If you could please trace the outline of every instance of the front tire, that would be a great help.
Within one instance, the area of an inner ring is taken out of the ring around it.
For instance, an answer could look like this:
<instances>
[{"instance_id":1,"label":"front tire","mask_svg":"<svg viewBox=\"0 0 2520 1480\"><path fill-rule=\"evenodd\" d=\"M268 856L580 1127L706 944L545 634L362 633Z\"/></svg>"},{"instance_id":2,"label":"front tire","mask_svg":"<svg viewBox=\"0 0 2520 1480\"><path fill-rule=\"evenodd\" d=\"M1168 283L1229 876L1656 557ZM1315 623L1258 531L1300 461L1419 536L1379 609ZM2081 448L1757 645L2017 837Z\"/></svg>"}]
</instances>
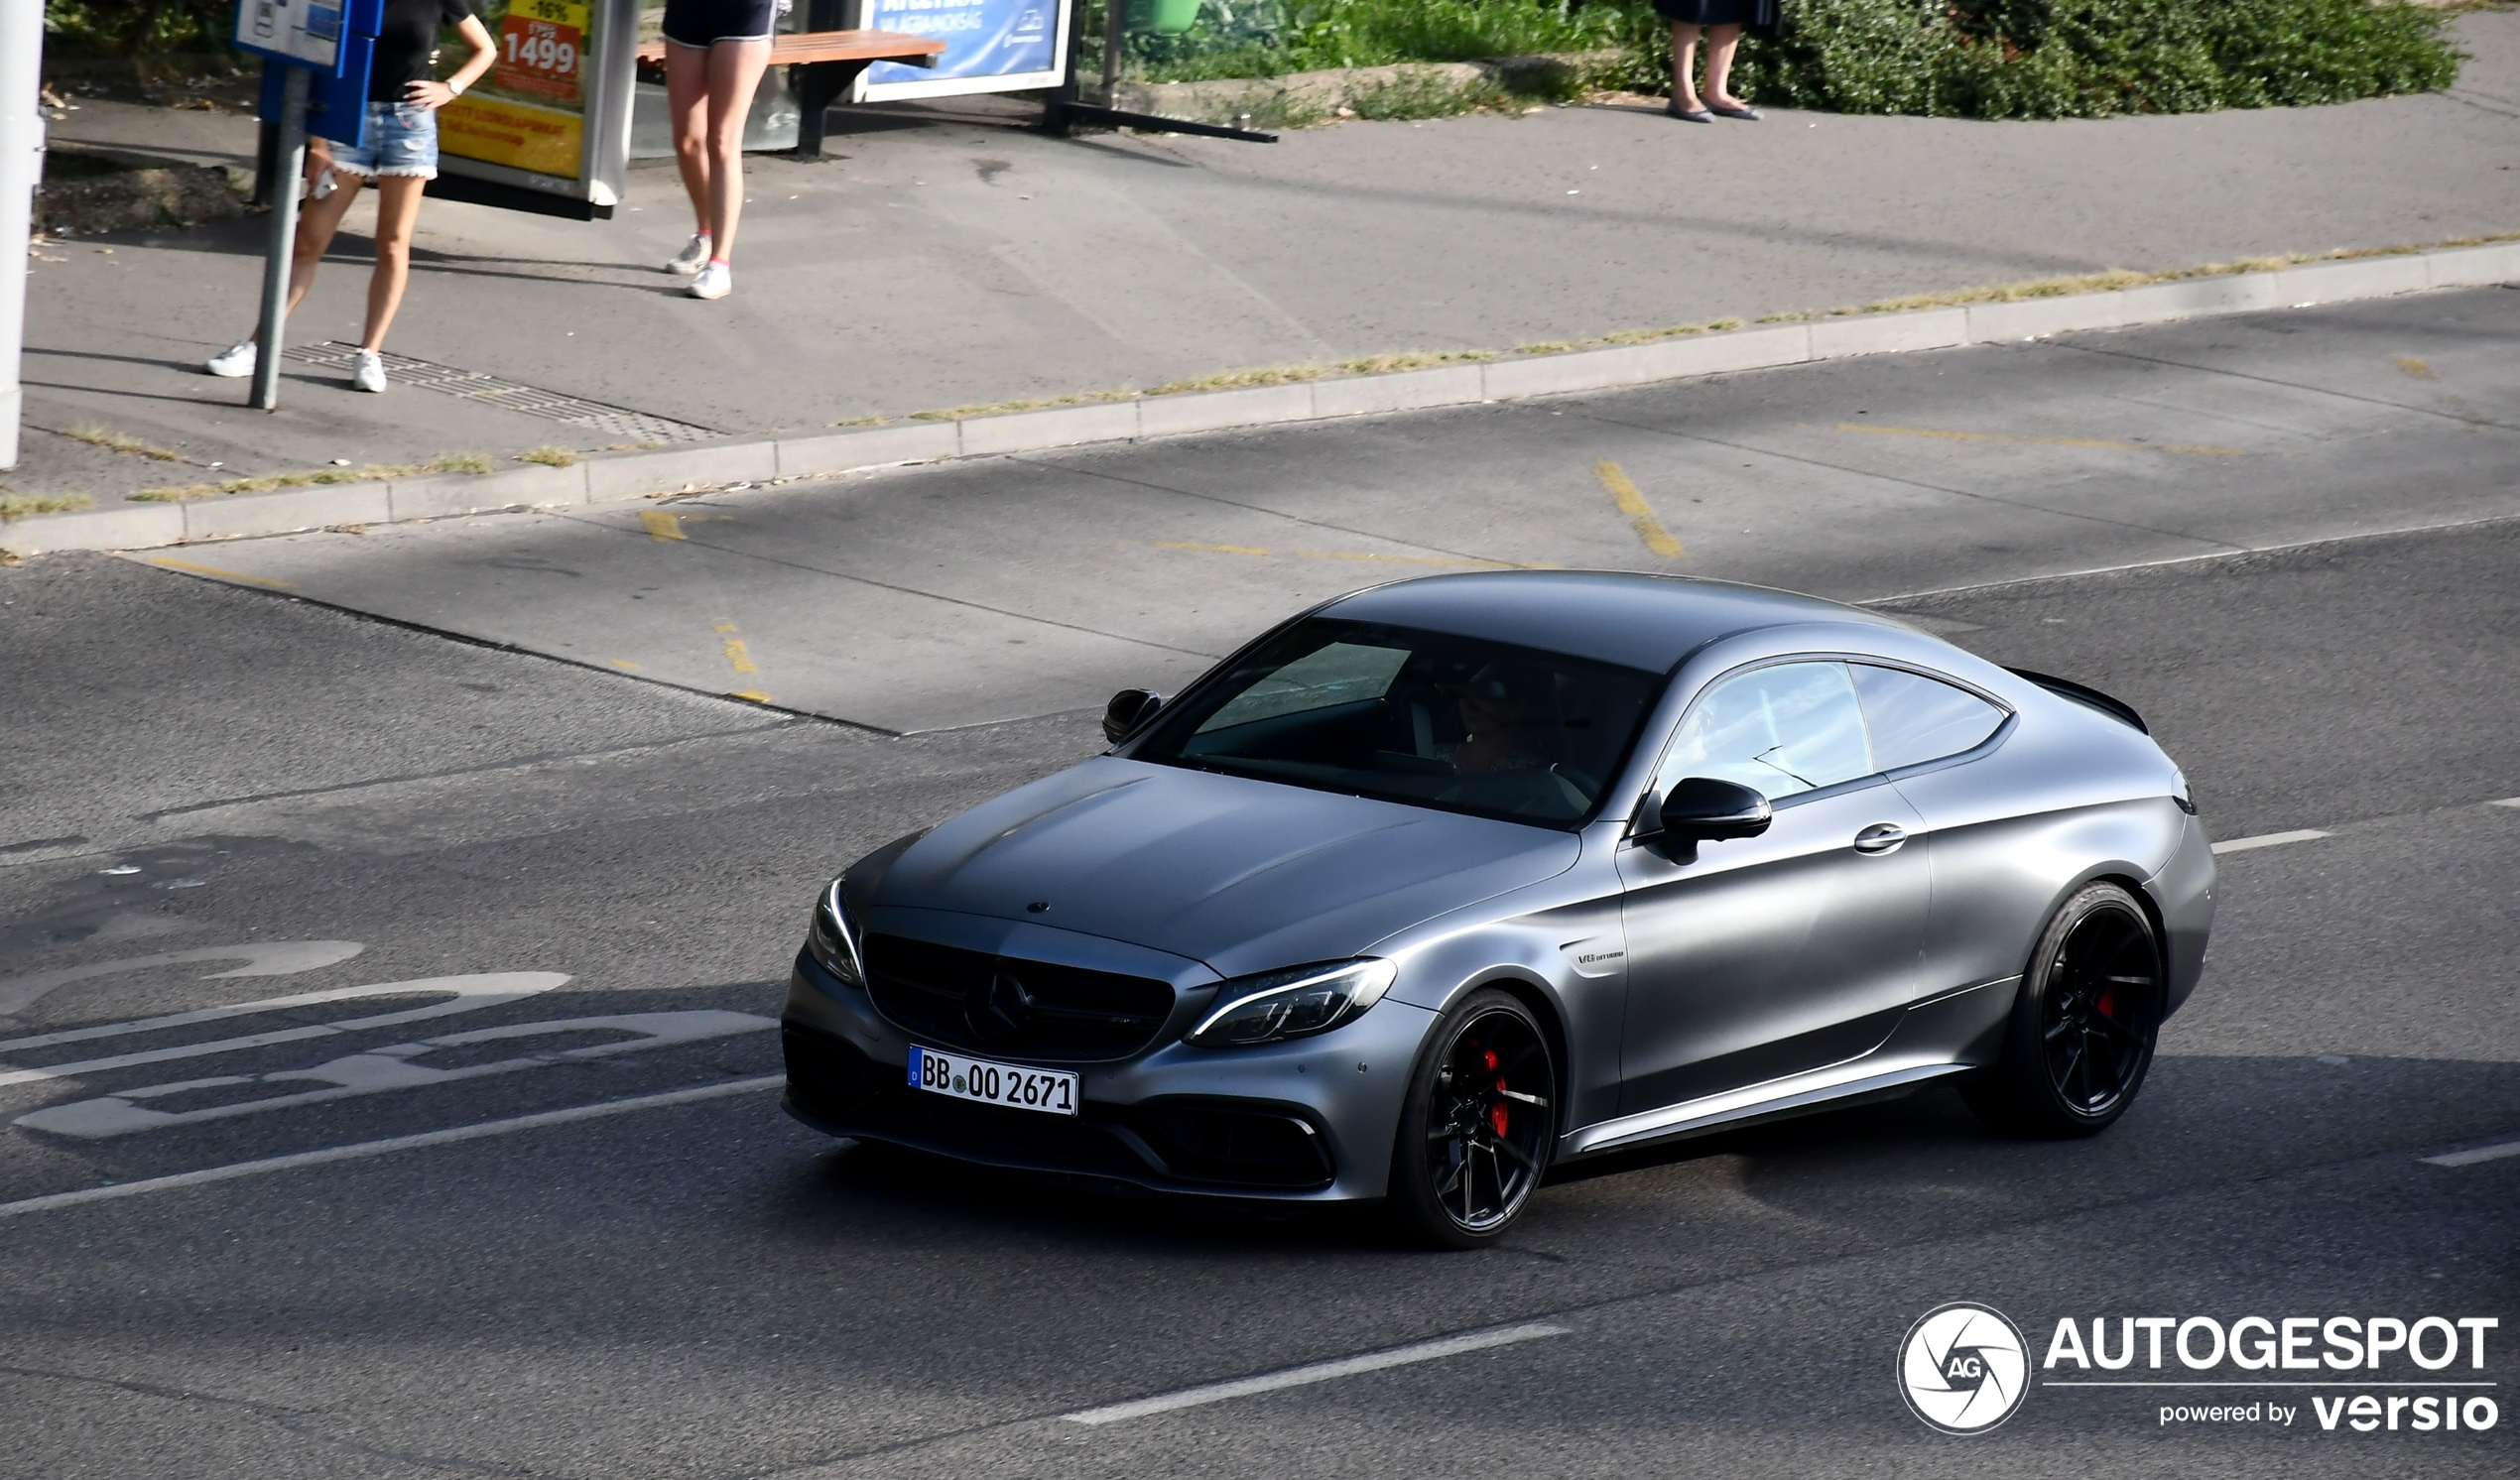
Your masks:
<instances>
[{"instance_id":1,"label":"front tire","mask_svg":"<svg viewBox=\"0 0 2520 1480\"><path fill-rule=\"evenodd\" d=\"M2096 883L2079 890L2053 916L2027 965L1996 1064L1961 1086L1964 1100L1981 1119L2008 1133L2054 1138L2089 1136L2107 1128L2130 1106L2150 1067L2166 999L2162 951L2151 919L2131 894L2114 884Z\"/></svg>"},{"instance_id":2,"label":"front tire","mask_svg":"<svg viewBox=\"0 0 2520 1480\"><path fill-rule=\"evenodd\" d=\"M1470 993L1439 1022L1413 1072L1394 1151L1389 1197L1391 1209L1406 1232L1424 1241L1453 1249L1477 1248L1495 1241L1517 1220L1545 1172L1556 1131L1557 1078L1546 1035L1529 1009L1505 991L1487 988Z\"/></svg>"}]
</instances>

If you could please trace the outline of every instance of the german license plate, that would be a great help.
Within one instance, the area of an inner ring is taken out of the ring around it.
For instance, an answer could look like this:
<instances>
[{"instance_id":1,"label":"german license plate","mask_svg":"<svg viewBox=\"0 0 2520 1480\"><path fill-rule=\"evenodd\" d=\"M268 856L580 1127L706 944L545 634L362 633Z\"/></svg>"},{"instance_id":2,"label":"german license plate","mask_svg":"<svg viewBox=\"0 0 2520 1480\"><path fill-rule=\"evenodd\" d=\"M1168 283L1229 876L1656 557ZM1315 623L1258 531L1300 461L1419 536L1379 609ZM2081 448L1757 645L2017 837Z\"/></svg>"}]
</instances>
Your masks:
<instances>
[{"instance_id":1,"label":"german license plate","mask_svg":"<svg viewBox=\"0 0 2520 1480\"><path fill-rule=\"evenodd\" d=\"M1072 1116L1077 1114L1078 1076L1074 1073L979 1060L913 1046L908 1059L908 1081L911 1087L985 1104Z\"/></svg>"}]
</instances>

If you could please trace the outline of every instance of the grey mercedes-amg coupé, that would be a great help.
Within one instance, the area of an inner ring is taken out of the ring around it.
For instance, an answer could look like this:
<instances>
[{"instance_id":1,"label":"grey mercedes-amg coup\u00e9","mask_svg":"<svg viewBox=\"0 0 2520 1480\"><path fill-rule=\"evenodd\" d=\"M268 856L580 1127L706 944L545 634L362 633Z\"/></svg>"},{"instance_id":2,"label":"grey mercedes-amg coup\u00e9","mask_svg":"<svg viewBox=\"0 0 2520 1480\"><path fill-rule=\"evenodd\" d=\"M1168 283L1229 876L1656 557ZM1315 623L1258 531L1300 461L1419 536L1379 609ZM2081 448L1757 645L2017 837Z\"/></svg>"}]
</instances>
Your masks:
<instances>
[{"instance_id":1,"label":"grey mercedes-amg coup\u00e9","mask_svg":"<svg viewBox=\"0 0 2520 1480\"><path fill-rule=\"evenodd\" d=\"M2065 679L2002 669L1892 619L1836 603L1735 584L1636 574L1505 570L1405 580L1328 601L1264 634L1170 700L1128 689L1109 705L1106 753L876 850L824 889L795 968L783 1022L790 1111L817 1128L974 1162L1167 1193L1311 1203L1382 1198L1419 1234L1457 1247L1493 1240L1516 1219L1551 1165L1953 1079L1978 1114L2018 1133L2071 1137L2109 1126L2141 1088L2160 1025L2198 983L2212 916L2213 860L2184 779L2127 704Z\"/></svg>"}]
</instances>

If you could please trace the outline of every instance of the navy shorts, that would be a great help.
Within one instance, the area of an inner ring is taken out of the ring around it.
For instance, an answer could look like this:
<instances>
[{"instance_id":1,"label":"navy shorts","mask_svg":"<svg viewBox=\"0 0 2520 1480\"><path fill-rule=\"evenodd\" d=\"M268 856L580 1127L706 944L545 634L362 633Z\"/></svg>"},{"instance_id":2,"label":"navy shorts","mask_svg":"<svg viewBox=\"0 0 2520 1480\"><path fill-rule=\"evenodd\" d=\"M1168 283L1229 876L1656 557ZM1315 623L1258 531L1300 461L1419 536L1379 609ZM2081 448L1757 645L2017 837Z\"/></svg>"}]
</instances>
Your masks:
<instances>
[{"instance_id":1,"label":"navy shorts","mask_svg":"<svg viewBox=\"0 0 2520 1480\"><path fill-rule=\"evenodd\" d=\"M668 0L661 28L667 42L703 51L720 41L764 41L774 37L778 18L790 9L792 0Z\"/></svg>"}]
</instances>

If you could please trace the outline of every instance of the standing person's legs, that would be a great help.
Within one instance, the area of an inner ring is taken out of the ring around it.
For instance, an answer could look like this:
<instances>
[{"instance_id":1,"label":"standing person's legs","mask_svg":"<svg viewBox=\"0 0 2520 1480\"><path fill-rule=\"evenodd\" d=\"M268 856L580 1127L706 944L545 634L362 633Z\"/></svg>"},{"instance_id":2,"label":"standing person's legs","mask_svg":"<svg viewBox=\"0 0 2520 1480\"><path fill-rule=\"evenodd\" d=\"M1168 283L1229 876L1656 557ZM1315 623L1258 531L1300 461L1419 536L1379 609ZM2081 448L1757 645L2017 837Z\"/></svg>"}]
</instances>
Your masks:
<instances>
[{"instance_id":1,"label":"standing person's legs","mask_svg":"<svg viewBox=\"0 0 2520 1480\"><path fill-rule=\"evenodd\" d=\"M366 180L357 174L335 171L333 192L321 198L311 197L303 201L295 239L286 310L293 312L310 289L318 267L351 204L355 201Z\"/></svg>"},{"instance_id":2,"label":"standing person's legs","mask_svg":"<svg viewBox=\"0 0 2520 1480\"><path fill-rule=\"evenodd\" d=\"M1704 101L1731 109L1744 106L1728 90L1728 77L1742 32L1740 25L1720 25L1706 28L1706 57Z\"/></svg>"},{"instance_id":3,"label":"standing person's legs","mask_svg":"<svg viewBox=\"0 0 2520 1480\"><path fill-rule=\"evenodd\" d=\"M710 172L708 145L708 76L714 48L699 48L669 41L667 48L668 109L678 169L694 214L695 232L705 236L711 232Z\"/></svg>"},{"instance_id":4,"label":"standing person's legs","mask_svg":"<svg viewBox=\"0 0 2520 1480\"><path fill-rule=\"evenodd\" d=\"M701 226L713 239L712 261L724 262L730 258L743 199L742 141L756 89L767 66L772 45L767 41L721 41L710 48L706 60L706 119L708 156L707 210Z\"/></svg>"},{"instance_id":5,"label":"standing person's legs","mask_svg":"<svg viewBox=\"0 0 2520 1480\"><path fill-rule=\"evenodd\" d=\"M369 288L362 349L379 350L403 298L408 280L411 241L427 181L411 176L385 176L377 182L380 196L374 242L376 260Z\"/></svg>"},{"instance_id":6,"label":"standing person's legs","mask_svg":"<svg viewBox=\"0 0 2520 1480\"><path fill-rule=\"evenodd\" d=\"M1703 109L1694 84L1697 51L1701 35L1705 28L1690 23L1675 22L1672 26L1673 83L1672 100L1682 111L1695 112Z\"/></svg>"}]
</instances>

